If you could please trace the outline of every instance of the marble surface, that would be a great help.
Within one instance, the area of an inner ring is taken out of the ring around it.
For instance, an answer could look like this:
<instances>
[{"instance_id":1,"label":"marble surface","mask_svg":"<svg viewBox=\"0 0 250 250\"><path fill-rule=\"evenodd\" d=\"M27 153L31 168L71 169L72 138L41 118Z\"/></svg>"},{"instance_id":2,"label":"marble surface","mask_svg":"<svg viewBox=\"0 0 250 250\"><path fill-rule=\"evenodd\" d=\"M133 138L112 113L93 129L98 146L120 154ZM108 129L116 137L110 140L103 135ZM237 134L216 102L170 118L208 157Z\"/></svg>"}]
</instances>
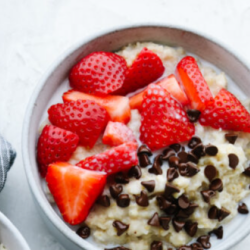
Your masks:
<instances>
[{"instance_id":1,"label":"marble surface","mask_svg":"<svg viewBox=\"0 0 250 250\"><path fill-rule=\"evenodd\" d=\"M205 34L213 37L224 44L232 48L234 52L242 57L250 66L250 2L245 0L212 0L208 1L192 0L128 0L124 1L110 0L70 0L0 0L0 132L4 134L17 150L17 159L8 176L8 180L5 189L0 195L0 210L7 215L22 233L28 242L32 250L60 250L64 249L49 233L35 209L25 176L21 153L21 138L22 124L27 104L40 77L53 61L67 48L86 36L92 35L99 31L122 25L145 23L156 23L182 26ZM231 250L242 249L249 249L250 236Z\"/></svg>"}]
</instances>

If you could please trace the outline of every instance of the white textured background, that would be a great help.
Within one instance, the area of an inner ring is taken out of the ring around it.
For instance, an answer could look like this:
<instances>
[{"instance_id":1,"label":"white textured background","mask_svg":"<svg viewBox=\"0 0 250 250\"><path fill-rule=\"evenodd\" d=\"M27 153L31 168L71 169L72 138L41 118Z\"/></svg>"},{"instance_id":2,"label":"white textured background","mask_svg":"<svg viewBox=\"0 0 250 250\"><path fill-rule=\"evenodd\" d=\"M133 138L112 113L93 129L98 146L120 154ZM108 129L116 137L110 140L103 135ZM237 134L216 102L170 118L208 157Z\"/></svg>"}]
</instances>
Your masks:
<instances>
[{"instance_id":1,"label":"white textured background","mask_svg":"<svg viewBox=\"0 0 250 250\"><path fill-rule=\"evenodd\" d=\"M0 0L0 132L4 134L17 150L18 155L15 163L9 174L7 184L0 196L0 210L8 216L22 233L28 242L32 250L64 250L56 240L52 238L40 218L35 209L25 176L21 155L21 136L22 124L27 104L38 81L42 74L57 57L61 53L70 46L86 36L94 34L100 31L121 25L144 23L149 22L182 26L211 36L230 47L250 65L250 0L211 0L207 1L195 0L85 0ZM250 236L231 250L249 249L250 241Z\"/></svg>"}]
</instances>

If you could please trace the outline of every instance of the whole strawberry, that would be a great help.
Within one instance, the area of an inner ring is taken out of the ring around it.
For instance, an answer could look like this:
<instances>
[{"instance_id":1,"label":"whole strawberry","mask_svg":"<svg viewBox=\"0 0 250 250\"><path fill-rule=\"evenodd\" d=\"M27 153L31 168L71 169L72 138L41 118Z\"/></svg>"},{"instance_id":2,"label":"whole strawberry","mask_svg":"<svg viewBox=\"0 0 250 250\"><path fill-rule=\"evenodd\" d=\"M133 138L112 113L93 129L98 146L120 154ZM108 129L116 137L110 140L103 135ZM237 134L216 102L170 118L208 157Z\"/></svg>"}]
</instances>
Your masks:
<instances>
[{"instance_id":1,"label":"whole strawberry","mask_svg":"<svg viewBox=\"0 0 250 250\"><path fill-rule=\"evenodd\" d=\"M46 125L43 130L39 138L37 146L37 157L39 169L41 176L44 177L46 176L48 165L56 161L68 161L73 153L77 147L79 140L78 135L66 130L57 127L52 125Z\"/></svg>"},{"instance_id":2,"label":"whole strawberry","mask_svg":"<svg viewBox=\"0 0 250 250\"><path fill-rule=\"evenodd\" d=\"M77 134L79 136L81 145L92 148L95 144L100 135L104 130L109 119L109 117L106 110L95 102L88 100L76 100L78 101L73 101L62 104L57 104L50 107L48 111L49 117L50 122L54 125L59 127L70 131Z\"/></svg>"},{"instance_id":3,"label":"whole strawberry","mask_svg":"<svg viewBox=\"0 0 250 250\"><path fill-rule=\"evenodd\" d=\"M174 99L166 90L159 86L152 84L146 89L142 104L141 115L140 140L147 145L152 150L156 150L167 146L171 144L178 143L189 140L194 135L195 131L194 125L190 122L180 103Z\"/></svg>"}]
</instances>

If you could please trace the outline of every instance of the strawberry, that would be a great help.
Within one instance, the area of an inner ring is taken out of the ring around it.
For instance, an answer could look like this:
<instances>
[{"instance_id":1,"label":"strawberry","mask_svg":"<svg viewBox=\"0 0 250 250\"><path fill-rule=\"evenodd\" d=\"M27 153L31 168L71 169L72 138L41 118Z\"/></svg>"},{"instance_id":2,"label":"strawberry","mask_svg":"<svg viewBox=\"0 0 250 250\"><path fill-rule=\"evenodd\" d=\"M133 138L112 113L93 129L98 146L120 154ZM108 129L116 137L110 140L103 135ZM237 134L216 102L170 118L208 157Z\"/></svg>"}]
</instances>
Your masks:
<instances>
[{"instance_id":1,"label":"strawberry","mask_svg":"<svg viewBox=\"0 0 250 250\"><path fill-rule=\"evenodd\" d=\"M125 75L127 70L127 66L126 62L124 58L116 54L109 52L94 52L85 57L78 62L71 70L69 75L69 79L71 87L83 92L93 94L106 95L113 92L118 89L123 85L125 79Z\"/></svg>"},{"instance_id":2,"label":"strawberry","mask_svg":"<svg viewBox=\"0 0 250 250\"><path fill-rule=\"evenodd\" d=\"M56 161L68 161L73 153L77 147L79 140L78 135L66 130L56 127L52 125L46 125L43 130L39 138L37 146L37 157L39 168L40 173L43 178L46 176L48 165Z\"/></svg>"},{"instance_id":3,"label":"strawberry","mask_svg":"<svg viewBox=\"0 0 250 250\"><path fill-rule=\"evenodd\" d=\"M236 97L225 89L221 89L219 93L215 96L214 102L207 106L205 110L202 113L199 120L202 125L206 126L210 126L217 129L221 128L225 130L230 130L239 131L250 132L250 115L248 111L244 107Z\"/></svg>"},{"instance_id":4,"label":"strawberry","mask_svg":"<svg viewBox=\"0 0 250 250\"><path fill-rule=\"evenodd\" d=\"M106 172L107 174L111 174L119 172L128 170L133 166L137 165L138 164L137 153L137 143L129 142L105 151L104 152L87 158L83 160L76 164L79 167L86 169Z\"/></svg>"},{"instance_id":5,"label":"strawberry","mask_svg":"<svg viewBox=\"0 0 250 250\"><path fill-rule=\"evenodd\" d=\"M72 225L76 225L83 222L86 218L92 206L98 197L102 193L106 183L106 173L94 171L90 171L73 166L66 162L56 162L49 165L46 180L48 184L48 187L53 196L56 203L64 220L68 223Z\"/></svg>"},{"instance_id":6,"label":"strawberry","mask_svg":"<svg viewBox=\"0 0 250 250\"><path fill-rule=\"evenodd\" d=\"M109 119L109 117L106 110L95 102L88 100L80 100L76 101L73 101L62 104L57 104L50 107L48 111L49 117L50 122L54 125L72 132L78 134L80 142L83 146L92 148L103 131Z\"/></svg>"},{"instance_id":7,"label":"strawberry","mask_svg":"<svg viewBox=\"0 0 250 250\"><path fill-rule=\"evenodd\" d=\"M112 146L117 146L124 143L128 142L132 142L137 143L137 142L132 130L122 123L118 122L114 122L110 121L107 126L104 133L102 141L104 142L102 143Z\"/></svg>"},{"instance_id":8,"label":"strawberry","mask_svg":"<svg viewBox=\"0 0 250 250\"><path fill-rule=\"evenodd\" d=\"M164 67L162 62L158 55L154 53L146 48L143 48L142 50L132 64L128 69L124 83L121 88L116 91L115 90L115 94L121 95L125 95L131 92L133 92L140 88L144 87L150 83L158 79L162 75L164 71Z\"/></svg>"},{"instance_id":9,"label":"strawberry","mask_svg":"<svg viewBox=\"0 0 250 250\"><path fill-rule=\"evenodd\" d=\"M169 92L171 95L183 105L187 105L189 102L185 93L181 88L174 75L173 74L166 77L156 83L156 85L159 85ZM143 95L144 95L146 90L145 90L141 92L131 97L130 96L129 102L130 108L133 109L141 109L141 104L143 99Z\"/></svg>"},{"instance_id":10,"label":"strawberry","mask_svg":"<svg viewBox=\"0 0 250 250\"><path fill-rule=\"evenodd\" d=\"M166 90L159 86L152 84L146 89L142 104L141 115L140 140L148 146L149 146L151 150L156 150L167 146L171 144L178 143L185 141L190 140L194 134L195 130L194 126L189 120L185 112L181 106Z\"/></svg>"},{"instance_id":11,"label":"strawberry","mask_svg":"<svg viewBox=\"0 0 250 250\"><path fill-rule=\"evenodd\" d=\"M191 104L191 108L196 110L203 111L208 104L213 101L213 97L209 88L204 78L201 73L197 64L195 58L194 58L190 56L186 56L179 62L176 69L176 73L189 99Z\"/></svg>"},{"instance_id":12,"label":"strawberry","mask_svg":"<svg viewBox=\"0 0 250 250\"><path fill-rule=\"evenodd\" d=\"M65 102L81 100L90 100L94 101L98 104L104 108L105 108L109 115L111 120L114 121L121 122L126 124L130 121L131 113L129 105L129 101L128 97L119 96L111 95L103 96L101 97L83 93L78 91L73 90L69 90L69 91L64 93L63 96L63 101Z\"/></svg>"}]
</instances>

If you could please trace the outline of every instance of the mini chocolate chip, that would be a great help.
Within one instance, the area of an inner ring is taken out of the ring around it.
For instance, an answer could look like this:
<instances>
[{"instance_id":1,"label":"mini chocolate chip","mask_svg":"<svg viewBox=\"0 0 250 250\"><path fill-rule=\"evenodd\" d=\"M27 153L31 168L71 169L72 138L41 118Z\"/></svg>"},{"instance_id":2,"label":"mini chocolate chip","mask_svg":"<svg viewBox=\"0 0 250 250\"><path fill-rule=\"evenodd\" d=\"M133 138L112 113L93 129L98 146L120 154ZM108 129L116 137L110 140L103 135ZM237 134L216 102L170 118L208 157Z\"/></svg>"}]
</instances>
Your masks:
<instances>
[{"instance_id":1,"label":"mini chocolate chip","mask_svg":"<svg viewBox=\"0 0 250 250\"><path fill-rule=\"evenodd\" d=\"M183 245L185 246L181 246L180 248L177 249L180 250L192 250L191 246Z\"/></svg>"},{"instance_id":2,"label":"mini chocolate chip","mask_svg":"<svg viewBox=\"0 0 250 250\"><path fill-rule=\"evenodd\" d=\"M208 241L210 240L210 236L208 235L204 235L200 236L197 240L202 246L203 248L208 249L211 247L211 243Z\"/></svg>"},{"instance_id":3,"label":"mini chocolate chip","mask_svg":"<svg viewBox=\"0 0 250 250\"><path fill-rule=\"evenodd\" d=\"M203 248L200 243L196 243L198 242L191 244L191 249L194 250L203 250Z\"/></svg>"},{"instance_id":4,"label":"mini chocolate chip","mask_svg":"<svg viewBox=\"0 0 250 250\"><path fill-rule=\"evenodd\" d=\"M158 213L154 213L154 214L148 221L148 225L155 226L155 227L159 227L160 226L160 222L159 218Z\"/></svg>"},{"instance_id":5,"label":"mini chocolate chip","mask_svg":"<svg viewBox=\"0 0 250 250\"><path fill-rule=\"evenodd\" d=\"M217 219L218 218L219 210L216 206L213 206L209 209L208 214L208 218L211 219Z\"/></svg>"},{"instance_id":6,"label":"mini chocolate chip","mask_svg":"<svg viewBox=\"0 0 250 250\"><path fill-rule=\"evenodd\" d=\"M179 162L179 158L175 156L171 156L168 158L169 166L169 167L178 168Z\"/></svg>"},{"instance_id":7,"label":"mini chocolate chip","mask_svg":"<svg viewBox=\"0 0 250 250\"><path fill-rule=\"evenodd\" d=\"M205 202L210 203L210 199L216 195L215 191L211 190L204 190L206 191L201 191L202 196Z\"/></svg>"},{"instance_id":8,"label":"mini chocolate chip","mask_svg":"<svg viewBox=\"0 0 250 250\"><path fill-rule=\"evenodd\" d=\"M183 228L185 226L185 222L179 221L175 219L173 219L172 222L174 228L176 232L180 232Z\"/></svg>"},{"instance_id":9,"label":"mini chocolate chip","mask_svg":"<svg viewBox=\"0 0 250 250\"><path fill-rule=\"evenodd\" d=\"M187 110L187 115L190 121L191 122L193 123L198 121L199 117L201 113L199 110L192 109L188 109L190 110Z\"/></svg>"},{"instance_id":10,"label":"mini chocolate chip","mask_svg":"<svg viewBox=\"0 0 250 250\"><path fill-rule=\"evenodd\" d=\"M125 224L120 221L116 220L117 221L114 221L112 225L114 226L112 227L115 227L117 231L117 235L119 236L123 234L124 232L128 230L129 226L130 225Z\"/></svg>"},{"instance_id":11,"label":"mini chocolate chip","mask_svg":"<svg viewBox=\"0 0 250 250\"><path fill-rule=\"evenodd\" d=\"M134 166L128 171L128 175L131 179L133 177L137 179L140 179L142 174L141 169L139 166Z\"/></svg>"},{"instance_id":12,"label":"mini chocolate chip","mask_svg":"<svg viewBox=\"0 0 250 250\"><path fill-rule=\"evenodd\" d=\"M136 202L139 206L146 207L149 205L147 193L145 191L141 191L141 192L140 196L136 196Z\"/></svg>"},{"instance_id":13,"label":"mini chocolate chip","mask_svg":"<svg viewBox=\"0 0 250 250\"><path fill-rule=\"evenodd\" d=\"M129 180L126 175L122 172L118 172L115 176L114 178L115 182L121 184L125 184L129 183Z\"/></svg>"},{"instance_id":14,"label":"mini chocolate chip","mask_svg":"<svg viewBox=\"0 0 250 250\"><path fill-rule=\"evenodd\" d=\"M210 156L216 156L218 152L218 148L216 146L212 145L207 145L205 148L205 153Z\"/></svg>"},{"instance_id":15,"label":"mini chocolate chip","mask_svg":"<svg viewBox=\"0 0 250 250\"><path fill-rule=\"evenodd\" d=\"M184 210L180 209L179 209L177 213L176 215L175 213L175 218L182 219L186 219L190 216L186 214Z\"/></svg>"},{"instance_id":16,"label":"mini chocolate chip","mask_svg":"<svg viewBox=\"0 0 250 250\"><path fill-rule=\"evenodd\" d=\"M97 205L98 204L104 207L109 207L110 205L110 200L108 196L106 195L102 195L104 196L99 197L97 201Z\"/></svg>"},{"instance_id":17,"label":"mini chocolate chip","mask_svg":"<svg viewBox=\"0 0 250 250\"><path fill-rule=\"evenodd\" d=\"M222 239L223 237L223 226L218 227L220 228L215 229L208 233L211 235L211 234L215 234L216 235L218 239Z\"/></svg>"},{"instance_id":18,"label":"mini chocolate chip","mask_svg":"<svg viewBox=\"0 0 250 250\"><path fill-rule=\"evenodd\" d=\"M187 221L189 222L186 222L185 226L185 230L190 237L194 237L195 233L196 234L198 228L198 224L197 222L193 222Z\"/></svg>"},{"instance_id":19,"label":"mini chocolate chip","mask_svg":"<svg viewBox=\"0 0 250 250\"><path fill-rule=\"evenodd\" d=\"M168 182L171 182L175 179L179 177L178 170L174 168L169 168L167 171L167 178Z\"/></svg>"},{"instance_id":20,"label":"mini chocolate chip","mask_svg":"<svg viewBox=\"0 0 250 250\"><path fill-rule=\"evenodd\" d=\"M187 209L183 210L185 213L186 214L189 216L193 214L195 210L198 206L198 205L194 203L190 203L189 207Z\"/></svg>"},{"instance_id":21,"label":"mini chocolate chip","mask_svg":"<svg viewBox=\"0 0 250 250\"><path fill-rule=\"evenodd\" d=\"M162 155L158 155L154 158L154 162L152 167L148 169L148 172L153 174L158 175L162 174L162 168L161 170L162 160Z\"/></svg>"},{"instance_id":22,"label":"mini chocolate chip","mask_svg":"<svg viewBox=\"0 0 250 250\"><path fill-rule=\"evenodd\" d=\"M148 156L152 156L152 152L151 151L147 146L147 145L144 144L142 145L138 148L137 155L139 156L141 154L147 154Z\"/></svg>"},{"instance_id":23,"label":"mini chocolate chip","mask_svg":"<svg viewBox=\"0 0 250 250\"><path fill-rule=\"evenodd\" d=\"M196 164L198 164L198 159L193 153L189 152L187 156L187 158L188 162L192 162Z\"/></svg>"},{"instance_id":24,"label":"mini chocolate chip","mask_svg":"<svg viewBox=\"0 0 250 250\"><path fill-rule=\"evenodd\" d=\"M155 188L155 181L153 180L148 180L150 181L145 181L141 182L141 186L142 184L149 192L153 192Z\"/></svg>"},{"instance_id":25,"label":"mini chocolate chip","mask_svg":"<svg viewBox=\"0 0 250 250\"><path fill-rule=\"evenodd\" d=\"M159 218L160 220L160 224L164 230L168 230L169 228L169 224L171 220L171 217L169 217L163 216Z\"/></svg>"},{"instance_id":26,"label":"mini chocolate chip","mask_svg":"<svg viewBox=\"0 0 250 250\"><path fill-rule=\"evenodd\" d=\"M215 179L211 182L211 183L209 187L210 190L221 192L223 189L223 183L221 179L219 178Z\"/></svg>"},{"instance_id":27,"label":"mini chocolate chip","mask_svg":"<svg viewBox=\"0 0 250 250\"><path fill-rule=\"evenodd\" d=\"M187 165L187 171L186 176L189 177L193 177L195 175L200 171L197 167L197 165L191 162L188 162Z\"/></svg>"},{"instance_id":28,"label":"mini chocolate chip","mask_svg":"<svg viewBox=\"0 0 250 250\"><path fill-rule=\"evenodd\" d=\"M173 144L169 146L169 147L175 151L176 153L180 151L181 147L182 146L178 143L174 144Z\"/></svg>"},{"instance_id":29,"label":"mini chocolate chip","mask_svg":"<svg viewBox=\"0 0 250 250\"><path fill-rule=\"evenodd\" d=\"M164 210L171 206L172 203L164 198L163 196L157 196L156 198L158 205L161 210Z\"/></svg>"},{"instance_id":30,"label":"mini chocolate chip","mask_svg":"<svg viewBox=\"0 0 250 250\"><path fill-rule=\"evenodd\" d=\"M249 177L250 177L250 166L248 167L244 170L243 174Z\"/></svg>"},{"instance_id":31,"label":"mini chocolate chip","mask_svg":"<svg viewBox=\"0 0 250 250\"><path fill-rule=\"evenodd\" d=\"M242 204L239 204L238 208L238 212L241 214L248 214L249 212L247 205L244 203L240 203Z\"/></svg>"},{"instance_id":32,"label":"mini chocolate chip","mask_svg":"<svg viewBox=\"0 0 250 250\"><path fill-rule=\"evenodd\" d=\"M204 173L207 178L208 178L210 182L216 177L217 173L217 172L216 168L212 165L207 165L205 168Z\"/></svg>"},{"instance_id":33,"label":"mini chocolate chip","mask_svg":"<svg viewBox=\"0 0 250 250\"><path fill-rule=\"evenodd\" d=\"M170 148L166 148L163 152L162 160L163 159L164 160L168 160L170 156L174 156L175 155L175 151L174 150Z\"/></svg>"},{"instance_id":34,"label":"mini chocolate chip","mask_svg":"<svg viewBox=\"0 0 250 250\"><path fill-rule=\"evenodd\" d=\"M90 236L91 231L89 227L85 225L85 226L80 227L76 232L78 236L79 235L81 238L86 239Z\"/></svg>"},{"instance_id":35,"label":"mini chocolate chip","mask_svg":"<svg viewBox=\"0 0 250 250\"><path fill-rule=\"evenodd\" d=\"M223 207L219 210L218 215L218 220L221 221L225 219L226 217L230 215L230 211Z\"/></svg>"},{"instance_id":36,"label":"mini chocolate chip","mask_svg":"<svg viewBox=\"0 0 250 250\"><path fill-rule=\"evenodd\" d=\"M175 204L171 204L168 208L164 210L167 215L174 215L177 211L178 209L176 205Z\"/></svg>"},{"instance_id":37,"label":"mini chocolate chip","mask_svg":"<svg viewBox=\"0 0 250 250\"><path fill-rule=\"evenodd\" d=\"M123 189L122 185L117 184L113 184L113 185L109 187L110 193L113 198L116 199L118 196L123 190Z\"/></svg>"},{"instance_id":38,"label":"mini chocolate chip","mask_svg":"<svg viewBox=\"0 0 250 250\"><path fill-rule=\"evenodd\" d=\"M179 189L174 186L170 184L166 184L164 193L164 197L167 198L173 194L174 193L179 193L180 191Z\"/></svg>"},{"instance_id":39,"label":"mini chocolate chip","mask_svg":"<svg viewBox=\"0 0 250 250\"><path fill-rule=\"evenodd\" d=\"M137 157L139 158L139 163L140 167L146 167L151 164L149 157L147 154L141 154Z\"/></svg>"},{"instance_id":40,"label":"mini chocolate chip","mask_svg":"<svg viewBox=\"0 0 250 250\"><path fill-rule=\"evenodd\" d=\"M120 246L113 248L108 248L110 249L105 248L104 250L131 250L131 249L123 247L124 246Z\"/></svg>"},{"instance_id":41,"label":"mini chocolate chip","mask_svg":"<svg viewBox=\"0 0 250 250\"><path fill-rule=\"evenodd\" d=\"M154 250L162 250L163 248L162 242L158 241L153 241L151 244L151 248L149 249Z\"/></svg>"},{"instance_id":42,"label":"mini chocolate chip","mask_svg":"<svg viewBox=\"0 0 250 250\"><path fill-rule=\"evenodd\" d=\"M191 153L192 152L197 158L202 158L200 157L205 156L205 148L203 144L201 143L197 145L192 149Z\"/></svg>"},{"instance_id":43,"label":"mini chocolate chip","mask_svg":"<svg viewBox=\"0 0 250 250\"><path fill-rule=\"evenodd\" d=\"M130 203L130 199L128 194L120 194L117 198L116 203L117 201L117 206L124 208L124 207L128 207Z\"/></svg>"},{"instance_id":44,"label":"mini chocolate chip","mask_svg":"<svg viewBox=\"0 0 250 250\"><path fill-rule=\"evenodd\" d=\"M178 153L179 163L187 163L188 159L187 156L188 158L188 153L184 151L182 151Z\"/></svg>"},{"instance_id":45,"label":"mini chocolate chip","mask_svg":"<svg viewBox=\"0 0 250 250\"><path fill-rule=\"evenodd\" d=\"M193 137L192 137L188 144L188 147L192 149L196 146L201 143L201 139L199 137L195 136Z\"/></svg>"},{"instance_id":46,"label":"mini chocolate chip","mask_svg":"<svg viewBox=\"0 0 250 250\"><path fill-rule=\"evenodd\" d=\"M238 137L238 135L231 133L227 133L226 135L225 133L225 138L229 143L234 144Z\"/></svg>"},{"instance_id":47,"label":"mini chocolate chip","mask_svg":"<svg viewBox=\"0 0 250 250\"><path fill-rule=\"evenodd\" d=\"M228 156L229 160L229 167L232 167L230 168L235 169L237 166L239 162L239 160L238 156L232 153L233 154L229 154Z\"/></svg>"},{"instance_id":48,"label":"mini chocolate chip","mask_svg":"<svg viewBox=\"0 0 250 250\"><path fill-rule=\"evenodd\" d=\"M181 209L185 209L189 207L189 201L187 197L183 194L178 198L178 204Z\"/></svg>"}]
</instances>

